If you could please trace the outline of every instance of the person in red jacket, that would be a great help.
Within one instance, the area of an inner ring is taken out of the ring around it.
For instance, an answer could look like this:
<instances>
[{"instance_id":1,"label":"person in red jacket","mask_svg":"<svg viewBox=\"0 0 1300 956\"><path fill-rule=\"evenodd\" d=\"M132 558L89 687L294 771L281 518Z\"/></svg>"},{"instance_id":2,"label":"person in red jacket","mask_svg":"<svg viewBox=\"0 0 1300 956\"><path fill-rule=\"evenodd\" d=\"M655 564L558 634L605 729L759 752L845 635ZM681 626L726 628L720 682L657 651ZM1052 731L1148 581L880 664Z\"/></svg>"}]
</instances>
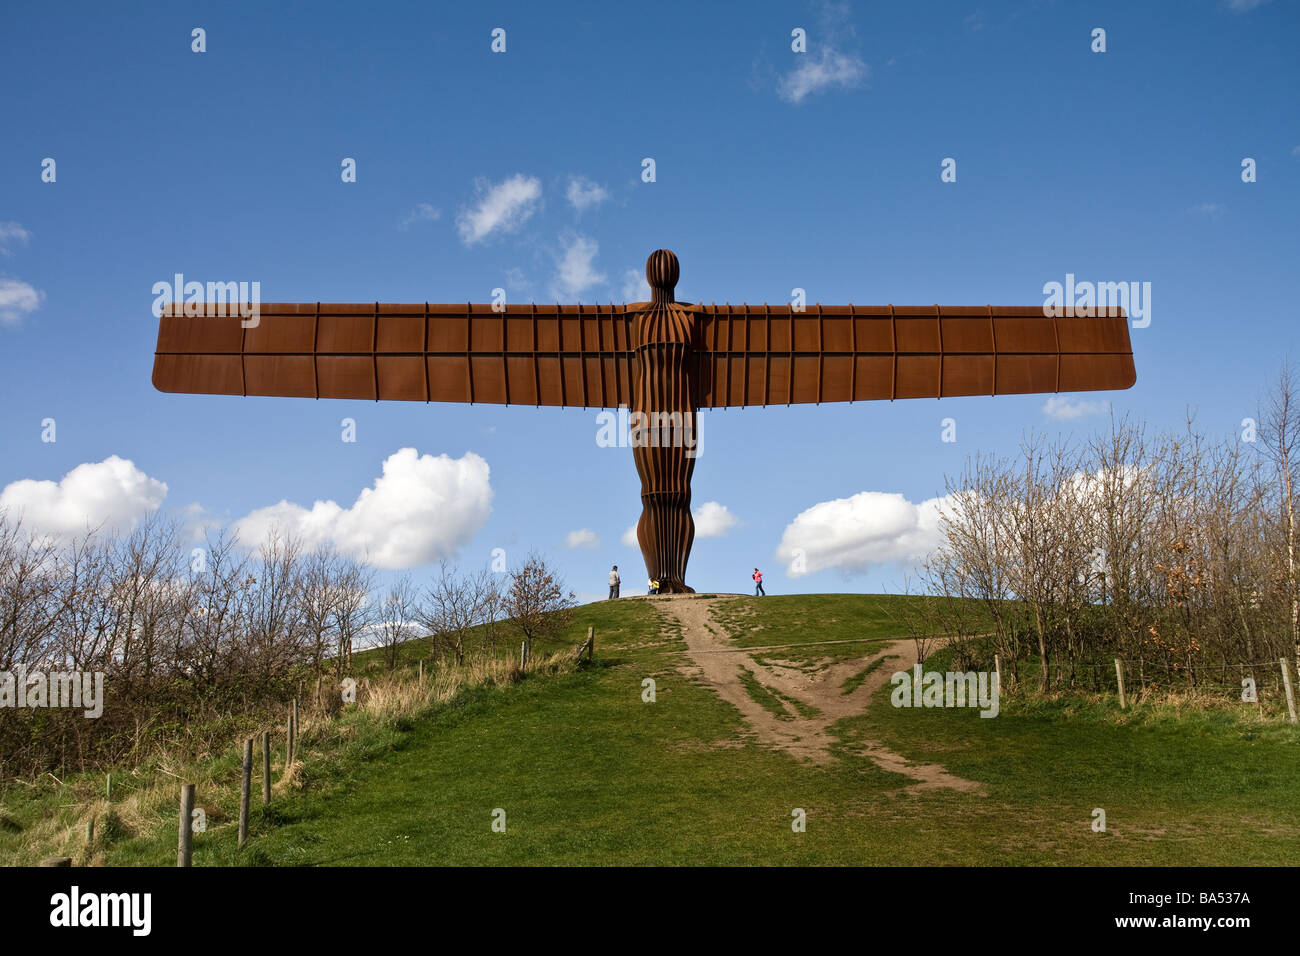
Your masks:
<instances>
[{"instance_id":1,"label":"person in red jacket","mask_svg":"<svg viewBox=\"0 0 1300 956\"><path fill-rule=\"evenodd\" d=\"M752 577L756 585L755 596L761 595L765 596L765 590L763 589L762 578L762 573L756 567L753 572Z\"/></svg>"}]
</instances>

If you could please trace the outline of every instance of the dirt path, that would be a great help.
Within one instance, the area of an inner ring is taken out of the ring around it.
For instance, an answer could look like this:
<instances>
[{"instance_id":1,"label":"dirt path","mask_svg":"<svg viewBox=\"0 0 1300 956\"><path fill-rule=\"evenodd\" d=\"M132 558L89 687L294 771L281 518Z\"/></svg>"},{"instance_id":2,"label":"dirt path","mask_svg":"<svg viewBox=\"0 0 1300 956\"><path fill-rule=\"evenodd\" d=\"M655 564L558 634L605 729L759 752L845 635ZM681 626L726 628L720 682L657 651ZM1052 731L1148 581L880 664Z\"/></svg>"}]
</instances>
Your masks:
<instances>
[{"instance_id":1,"label":"dirt path","mask_svg":"<svg viewBox=\"0 0 1300 956\"><path fill-rule=\"evenodd\" d=\"M736 707L757 739L817 765L832 761L831 745L840 741L829 730L838 720L863 713L875 691L886 685L894 672L911 668L916 662L915 644L910 640L893 641L882 651L839 662L826 662L811 673L804 666L758 663L753 656L754 649L737 650L713 616L714 607L732 598L699 598L686 596L655 600L656 608L681 626L689 660L682 672L705 681L719 697ZM952 775L939 765L912 763L874 740L862 743L860 750L883 769L909 776L914 782L908 789L918 790L942 788L981 793L981 784ZM786 714L779 717L754 699L744 684L745 670L768 690L805 706L801 708L781 702ZM887 658L850 693L843 693L843 682L860 672L877 658Z\"/></svg>"}]
</instances>

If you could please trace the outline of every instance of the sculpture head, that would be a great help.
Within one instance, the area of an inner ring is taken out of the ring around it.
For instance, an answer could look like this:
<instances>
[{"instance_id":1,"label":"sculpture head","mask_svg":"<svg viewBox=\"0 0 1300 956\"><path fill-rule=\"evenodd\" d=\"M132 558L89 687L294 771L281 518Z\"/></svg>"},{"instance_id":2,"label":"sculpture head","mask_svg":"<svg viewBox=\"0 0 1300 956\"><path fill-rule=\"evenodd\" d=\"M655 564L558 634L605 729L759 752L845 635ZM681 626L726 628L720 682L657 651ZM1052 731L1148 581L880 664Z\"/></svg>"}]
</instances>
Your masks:
<instances>
[{"instance_id":1,"label":"sculpture head","mask_svg":"<svg viewBox=\"0 0 1300 956\"><path fill-rule=\"evenodd\" d=\"M675 287L679 278L679 265L677 257L671 250L660 249L651 253L646 262L646 277L652 291L651 302L674 302Z\"/></svg>"}]
</instances>

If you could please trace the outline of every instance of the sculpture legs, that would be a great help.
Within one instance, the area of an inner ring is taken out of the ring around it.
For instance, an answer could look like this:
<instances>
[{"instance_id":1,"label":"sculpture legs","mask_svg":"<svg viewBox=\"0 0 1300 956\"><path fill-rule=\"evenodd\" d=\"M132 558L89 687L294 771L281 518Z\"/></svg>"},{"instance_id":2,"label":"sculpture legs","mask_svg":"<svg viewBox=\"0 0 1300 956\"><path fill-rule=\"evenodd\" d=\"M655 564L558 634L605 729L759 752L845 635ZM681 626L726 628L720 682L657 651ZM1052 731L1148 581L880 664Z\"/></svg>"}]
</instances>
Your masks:
<instances>
[{"instance_id":1,"label":"sculpture legs","mask_svg":"<svg viewBox=\"0 0 1300 956\"><path fill-rule=\"evenodd\" d=\"M685 584L685 571L695 532L690 506L690 474L693 469L693 459L685 459L684 474L673 452L681 449L648 448L634 451L642 478L642 493L643 511L637 526L637 535L650 579L660 581L660 593L694 593L693 589ZM675 482L654 480L674 473L684 478L684 487L661 487Z\"/></svg>"}]
</instances>

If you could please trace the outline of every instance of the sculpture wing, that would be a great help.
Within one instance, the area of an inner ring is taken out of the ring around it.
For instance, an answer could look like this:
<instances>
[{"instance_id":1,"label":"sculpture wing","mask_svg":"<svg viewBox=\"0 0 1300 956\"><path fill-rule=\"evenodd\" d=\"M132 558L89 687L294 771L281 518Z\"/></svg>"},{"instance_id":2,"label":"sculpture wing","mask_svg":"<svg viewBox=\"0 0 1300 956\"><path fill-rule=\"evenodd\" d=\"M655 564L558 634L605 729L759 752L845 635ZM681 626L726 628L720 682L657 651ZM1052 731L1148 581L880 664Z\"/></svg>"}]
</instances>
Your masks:
<instances>
[{"instance_id":1,"label":"sculpture wing","mask_svg":"<svg viewBox=\"0 0 1300 956\"><path fill-rule=\"evenodd\" d=\"M161 315L153 375L154 386L164 392L355 399L466 402L582 407L614 407L631 402L630 316L623 306L508 305L496 312L490 305L289 303L261 304L256 327L243 328L239 316L185 316L176 302Z\"/></svg>"},{"instance_id":2,"label":"sculpture wing","mask_svg":"<svg viewBox=\"0 0 1300 956\"><path fill-rule=\"evenodd\" d=\"M689 306L696 315L694 344L699 363L697 401L699 408L911 398L1127 389L1137 380L1126 318L1122 309L1099 309L1094 316L1076 315L1068 308L1060 317L1046 317L1043 307L856 306L810 306L798 313L789 306Z\"/></svg>"}]
</instances>

